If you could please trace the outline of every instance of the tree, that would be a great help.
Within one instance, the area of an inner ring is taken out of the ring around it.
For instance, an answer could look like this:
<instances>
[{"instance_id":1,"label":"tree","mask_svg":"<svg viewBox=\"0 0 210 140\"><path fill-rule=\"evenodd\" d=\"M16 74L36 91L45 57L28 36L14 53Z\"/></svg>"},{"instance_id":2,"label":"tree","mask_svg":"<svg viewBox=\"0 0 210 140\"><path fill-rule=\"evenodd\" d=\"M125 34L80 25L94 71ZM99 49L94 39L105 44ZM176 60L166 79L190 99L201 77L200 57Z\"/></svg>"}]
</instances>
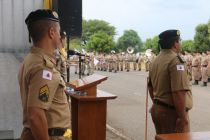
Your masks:
<instances>
[{"instance_id":1,"label":"tree","mask_svg":"<svg viewBox=\"0 0 210 140\"><path fill-rule=\"evenodd\" d=\"M208 26L207 24L199 24L196 28L196 35L195 33L194 39L195 49L198 51L205 51L210 49L210 40L209 36L210 37L209 33Z\"/></svg>"},{"instance_id":2,"label":"tree","mask_svg":"<svg viewBox=\"0 0 210 140\"><path fill-rule=\"evenodd\" d=\"M140 50L143 45L141 40L136 31L132 30L125 30L122 36L118 39L117 44L116 46L117 50L122 51L126 51L128 47L134 47L135 53L136 51L140 51Z\"/></svg>"},{"instance_id":3,"label":"tree","mask_svg":"<svg viewBox=\"0 0 210 140\"><path fill-rule=\"evenodd\" d=\"M184 40L186 41L182 41L182 51L193 52L195 51L195 46L193 40Z\"/></svg>"},{"instance_id":4,"label":"tree","mask_svg":"<svg viewBox=\"0 0 210 140\"><path fill-rule=\"evenodd\" d=\"M115 34L116 35L115 27L110 25L108 22L102 20L98 20L96 19L94 20L83 20L82 25L83 30L82 33L82 40L84 43L85 45L88 42L92 35L93 35L98 32L103 32L107 34L107 35L112 37L113 39Z\"/></svg>"},{"instance_id":5,"label":"tree","mask_svg":"<svg viewBox=\"0 0 210 140\"><path fill-rule=\"evenodd\" d=\"M144 51L148 49L152 49L154 52L154 53L158 54L156 53L159 53L158 40L159 40L158 36L155 36L155 37L147 39L146 40L144 44L143 51L144 49Z\"/></svg>"},{"instance_id":6,"label":"tree","mask_svg":"<svg viewBox=\"0 0 210 140\"><path fill-rule=\"evenodd\" d=\"M109 35L104 32L100 31L101 32L98 32L92 35L89 40L86 47L88 51L104 52L105 52L109 53L113 48L115 44L112 36Z\"/></svg>"}]
</instances>

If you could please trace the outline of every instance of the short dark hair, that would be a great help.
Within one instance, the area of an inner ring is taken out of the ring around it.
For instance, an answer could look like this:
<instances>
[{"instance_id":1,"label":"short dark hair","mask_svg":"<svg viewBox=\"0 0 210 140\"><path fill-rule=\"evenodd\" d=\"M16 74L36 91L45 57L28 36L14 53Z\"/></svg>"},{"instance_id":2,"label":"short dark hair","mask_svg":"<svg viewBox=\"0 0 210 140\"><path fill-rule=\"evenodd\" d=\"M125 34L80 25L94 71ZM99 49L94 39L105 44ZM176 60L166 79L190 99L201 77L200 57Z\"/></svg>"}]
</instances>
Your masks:
<instances>
[{"instance_id":1,"label":"short dark hair","mask_svg":"<svg viewBox=\"0 0 210 140\"><path fill-rule=\"evenodd\" d=\"M29 25L28 24L28 29L30 36L32 39L34 43L35 43L41 40L51 27L55 27L56 22L55 22L48 20L40 20L35 22L34 22Z\"/></svg>"}]
</instances>

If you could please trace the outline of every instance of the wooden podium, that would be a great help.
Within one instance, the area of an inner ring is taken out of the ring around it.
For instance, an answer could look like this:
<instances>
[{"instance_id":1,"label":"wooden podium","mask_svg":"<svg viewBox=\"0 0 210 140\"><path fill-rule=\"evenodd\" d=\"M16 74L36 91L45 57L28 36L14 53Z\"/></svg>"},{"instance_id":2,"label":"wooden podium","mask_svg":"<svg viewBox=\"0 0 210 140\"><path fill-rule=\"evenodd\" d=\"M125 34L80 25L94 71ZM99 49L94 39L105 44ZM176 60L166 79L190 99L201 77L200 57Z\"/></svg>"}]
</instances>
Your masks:
<instances>
[{"instance_id":1,"label":"wooden podium","mask_svg":"<svg viewBox=\"0 0 210 140\"><path fill-rule=\"evenodd\" d=\"M191 132L187 133L178 133L168 134L164 134L156 135L155 140L210 140L210 132Z\"/></svg>"},{"instance_id":2,"label":"wooden podium","mask_svg":"<svg viewBox=\"0 0 210 140\"><path fill-rule=\"evenodd\" d=\"M71 99L71 104L72 124L72 140L105 140L106 138L106 127L107 105L107 100L110 99L115 99L117 96L101 91L97 90L97 85L101 83L103 81L108 79L106 78L108 77L100 75L94 74L81 79L71 81L69 84L70 87L74 88L75 91L80 91L88 93L86 94L88 95L81 96L76 94L72 94L70 95Z\"/></svg>"}]
</instances>

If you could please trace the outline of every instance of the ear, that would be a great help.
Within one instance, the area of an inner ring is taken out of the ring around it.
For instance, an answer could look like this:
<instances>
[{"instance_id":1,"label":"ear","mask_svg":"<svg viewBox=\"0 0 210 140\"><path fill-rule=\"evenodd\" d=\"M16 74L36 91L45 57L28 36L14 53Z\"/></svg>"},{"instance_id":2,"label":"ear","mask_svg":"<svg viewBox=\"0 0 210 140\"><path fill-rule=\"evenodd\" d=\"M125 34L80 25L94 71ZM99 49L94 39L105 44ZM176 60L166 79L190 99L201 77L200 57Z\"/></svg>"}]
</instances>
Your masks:
<instances>
[{"instance_id":1,"label":"ear","mask_svg":"<svg viewBox=\"0 0 210 140\"><path fill-rule=\"evenodd\" d=\"M50 27L48 30L48 34L50 39L54 38L54 33L55 35L53 27Z\"/></svg>"},{"instance_id":2,"label":"ear","mask_svg":"<svg viewBox=\"0 0 210 140\"><path fill-rule=\"evenodd\" d=\"M175 41L174 44L175 48L179 47L179 41Z\"/></svg>"}]
</instances>

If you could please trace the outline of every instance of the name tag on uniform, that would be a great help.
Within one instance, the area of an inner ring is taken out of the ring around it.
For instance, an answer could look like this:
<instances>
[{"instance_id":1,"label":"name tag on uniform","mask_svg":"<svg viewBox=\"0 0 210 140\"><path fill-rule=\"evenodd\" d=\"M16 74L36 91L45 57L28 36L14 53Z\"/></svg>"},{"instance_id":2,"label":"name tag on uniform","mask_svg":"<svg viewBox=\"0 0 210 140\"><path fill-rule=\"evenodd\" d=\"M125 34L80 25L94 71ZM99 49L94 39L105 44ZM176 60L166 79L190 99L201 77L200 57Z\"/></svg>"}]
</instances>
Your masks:
<instances>
[{"instance_id":1,"label":"name tag on uniform","mask_svg":"<svg viewBox=\"0 0 210 140\"><path fill-rule=\"evenodd\" d=\"M43 73L42 78L49 80L52 80L52 72L51 72L47 70L43 70Z\"/></svg>"},{"instance_id":2,"label":"name tag on uniform","mask_svg":"<svg viewBox=\"0 0 210 140\"><path fill-rule=\"evenodd\" d=\"M175 65L177 66L177 70L180 71L184 71L185 70L184 65Z\"/></svg>"}]
</instances>

